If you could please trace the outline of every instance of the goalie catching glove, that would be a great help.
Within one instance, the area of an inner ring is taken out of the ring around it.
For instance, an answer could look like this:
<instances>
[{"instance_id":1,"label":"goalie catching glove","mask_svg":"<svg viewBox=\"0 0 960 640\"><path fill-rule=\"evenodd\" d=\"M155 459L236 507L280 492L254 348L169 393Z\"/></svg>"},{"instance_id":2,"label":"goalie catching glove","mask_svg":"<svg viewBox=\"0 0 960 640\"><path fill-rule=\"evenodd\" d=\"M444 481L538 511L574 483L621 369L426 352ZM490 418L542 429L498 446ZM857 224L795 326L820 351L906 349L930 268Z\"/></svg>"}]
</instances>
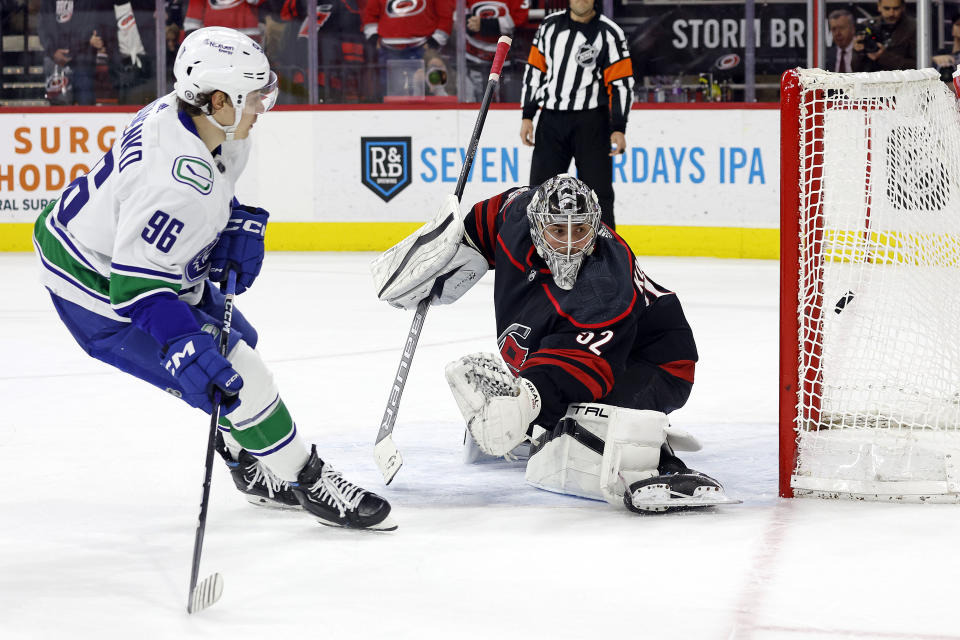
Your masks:
<instances>
[{"instance_id":1,"label":"goalie catching glove","mask_svg":"<svg viewBox=\"0 0 960 640\"><path fill-rule=\"evenodd\" d=\"M463 242L465 236L458 200L455 195L448 195L435 218L406 238L386 251L374 261L371 267L378 298L396 307L407 309L415 308L421 300L431 297L434 304L449 304L457 300L488 271L487 261L480 253Z\"/></svg>"},{"instance_id":2,"label":"goalie catching glove","mask_svg":"<svg viewBox=\"0 0 960 640\"><path fill-rule=\"evenodd\" d=\"M497 355L490 353L479 353L468 355L448 364L445 369L445 375L459 409L473 438L484 453L495 456L505 456L526 439L528 426L539 416L541 408L540 394L533 383L523 378L515 378L504 366Z\"/></svg>"}]
</instances>

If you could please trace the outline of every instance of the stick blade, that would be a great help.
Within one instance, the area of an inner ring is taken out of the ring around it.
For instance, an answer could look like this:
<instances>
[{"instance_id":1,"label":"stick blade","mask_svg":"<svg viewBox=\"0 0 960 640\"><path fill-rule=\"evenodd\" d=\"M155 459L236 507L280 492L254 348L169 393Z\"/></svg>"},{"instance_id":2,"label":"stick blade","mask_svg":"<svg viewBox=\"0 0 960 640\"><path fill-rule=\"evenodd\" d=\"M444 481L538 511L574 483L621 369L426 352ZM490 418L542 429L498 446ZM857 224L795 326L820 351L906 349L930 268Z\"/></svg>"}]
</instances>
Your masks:
<instances>
[{"instance_id":1,"label":"stick blade","mask_svg":"<svg viewBox=\"0 0 960 640\"><path fill-rule=\"evenodd\" d=\"M403 461L402 457L393 440L392 436L389 435L376 443L374 451L376 462L383 476L386 485L390 484L402 465Z\"/></svg>"},{"instance_id":2,"label":"stick blade","mask_svg":"<svg viewBox=\"0 0 960 640\"><path fill-rule=\"evenodd\" d=\"M188 613L193 614L211 606L219 600L222 594L223 588L223 577L218 573L214 573L198 583L191 593L188 605Z\"/></svg>"}]
</instances>

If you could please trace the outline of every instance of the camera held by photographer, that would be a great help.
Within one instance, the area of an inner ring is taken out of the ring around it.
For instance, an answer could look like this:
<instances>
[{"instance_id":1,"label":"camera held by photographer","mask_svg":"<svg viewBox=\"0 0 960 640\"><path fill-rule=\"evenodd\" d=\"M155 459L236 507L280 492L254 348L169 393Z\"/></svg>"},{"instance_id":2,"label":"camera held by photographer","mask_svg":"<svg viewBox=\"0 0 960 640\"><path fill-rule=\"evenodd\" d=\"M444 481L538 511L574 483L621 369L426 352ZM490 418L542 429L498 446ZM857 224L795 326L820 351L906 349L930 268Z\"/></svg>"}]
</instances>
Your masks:
<instances>
[{"instance_id":1,"label":"camera held by photographer","mask_svg":"<svg viewBox=\"0 0 960 640\"><path fill-rule=\"evenodd\" d=\"M905 0L879 0L877 6L879 15L875 18L858 23L853 47L854 53L852 64L852 71L872 71L906 69L916 69L916 27L915 20L906 14Z\"/></svg>"}]
</instances>

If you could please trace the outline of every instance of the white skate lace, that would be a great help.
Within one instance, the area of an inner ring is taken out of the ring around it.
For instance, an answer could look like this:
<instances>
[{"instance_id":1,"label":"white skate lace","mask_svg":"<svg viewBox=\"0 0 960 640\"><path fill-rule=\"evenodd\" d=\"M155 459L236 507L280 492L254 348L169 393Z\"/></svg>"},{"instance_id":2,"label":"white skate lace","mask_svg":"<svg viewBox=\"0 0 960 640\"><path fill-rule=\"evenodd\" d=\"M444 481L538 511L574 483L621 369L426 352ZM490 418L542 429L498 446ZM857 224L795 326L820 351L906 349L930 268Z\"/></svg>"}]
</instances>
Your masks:
<instances>
[{"instance_id":1,"label":"white skate lace","mask_svg":"<svg viewBox=\"0 0 960 640\"><path fill-rule=\"evenodd\" d=\"M267 488L269 498L273 498L275 494L288 488L289 483L276 476L263 465L259 461L255 461L254 464L247 467L248 472L252 466L254 470L254 476L248 483L247 488L251 489L260 482Z\"/></svg>"},{"instance_id":2,"label":"white skate lace","mask_svg":"<svg viewBox=\"0 0 960 640\"><path fill-rule=\"evenodd\" d=\"M309 491L328 504L338 509L341 518L345 517L346 512L356 510L365 493L362 488L353 484L344 478L341 473L335 470L329 464L324 464L319 480L309 487Z\"/></svg>"}]
</instances>

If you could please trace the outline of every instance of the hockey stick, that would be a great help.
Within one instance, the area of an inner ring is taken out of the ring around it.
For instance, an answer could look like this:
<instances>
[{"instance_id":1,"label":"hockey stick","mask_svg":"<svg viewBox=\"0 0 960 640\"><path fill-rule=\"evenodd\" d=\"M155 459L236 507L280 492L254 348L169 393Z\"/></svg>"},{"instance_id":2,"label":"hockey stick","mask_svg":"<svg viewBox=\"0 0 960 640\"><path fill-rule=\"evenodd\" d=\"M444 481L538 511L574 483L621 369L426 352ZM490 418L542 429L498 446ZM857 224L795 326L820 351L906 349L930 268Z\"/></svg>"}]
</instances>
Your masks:
<instances>
[{"instance_id":1,"label":"hockey stick","mask_svg":"<svg viewBox=\"0 0 960 640\"><path fill-rule=\"evenodd\" d=\"M211 416L205 460L205 470L199 518L194 545L187 611L191 614L211 606L220 599L223 588L223 577L218 573L213 573L198 584L199 567L204 537L211 483L214 449L221 408L221 392L217 389L214 393L214 406ZM228 272L228 278L225 289L224 314L219 340L219 351L221 356L226 357L231 326L236 284L236 273L231 268Z\"/></svg>"},{"instance_id":2,"label":"hockey stick","mask_svg":"<svg viewBox=\"0 0 960 640\"><path fill-rule=\"evenodd\" d=\"M423 324L432 299L437 292L441 283L437 283L430 295L419 302L411 325L375 443L374 452L377 464L384 478L385 484L389 485L402 465L402 457L393 440L392 434L396 421L398 408ZM461 199L477 148L480 136L504 62L512 40L506 36L502 36L499 40L489 76L469 145L454 193L459 201Z\"/></svg>"}]
</instances>

